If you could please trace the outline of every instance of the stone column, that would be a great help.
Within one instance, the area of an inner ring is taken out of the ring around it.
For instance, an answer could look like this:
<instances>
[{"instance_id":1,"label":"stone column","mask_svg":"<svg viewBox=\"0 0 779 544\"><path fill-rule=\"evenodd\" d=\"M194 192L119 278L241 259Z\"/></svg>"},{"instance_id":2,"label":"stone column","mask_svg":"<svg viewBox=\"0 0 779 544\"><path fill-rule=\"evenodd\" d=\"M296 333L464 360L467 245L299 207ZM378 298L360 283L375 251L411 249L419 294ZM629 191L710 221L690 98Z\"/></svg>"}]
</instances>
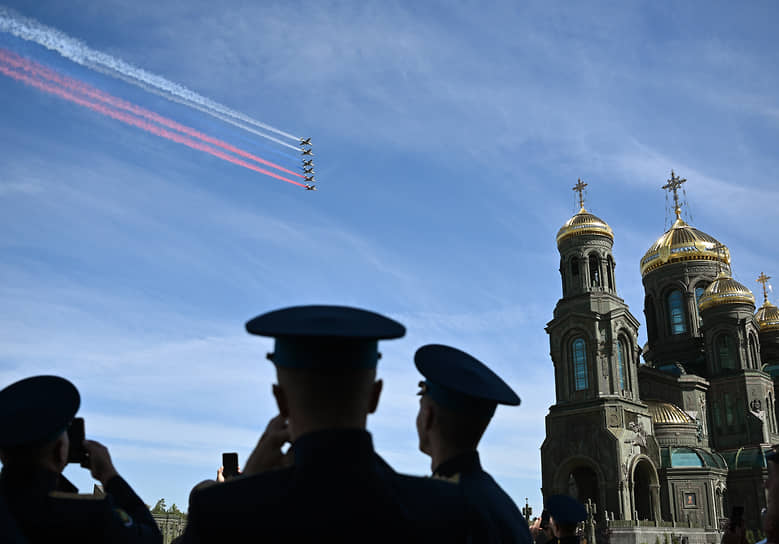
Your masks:
<instances>
[{"instance_id":1,"label":"stone column","mask_svg":"<svg viewBox=\"0 0 779 544\"><path fill-rule=\"evenodd\" d=\"M658 521L662 521L662 514L660 502L660 484L649 484L651 499L652 503L653 515L654 520Z\"/></svg>"}]
</instances>

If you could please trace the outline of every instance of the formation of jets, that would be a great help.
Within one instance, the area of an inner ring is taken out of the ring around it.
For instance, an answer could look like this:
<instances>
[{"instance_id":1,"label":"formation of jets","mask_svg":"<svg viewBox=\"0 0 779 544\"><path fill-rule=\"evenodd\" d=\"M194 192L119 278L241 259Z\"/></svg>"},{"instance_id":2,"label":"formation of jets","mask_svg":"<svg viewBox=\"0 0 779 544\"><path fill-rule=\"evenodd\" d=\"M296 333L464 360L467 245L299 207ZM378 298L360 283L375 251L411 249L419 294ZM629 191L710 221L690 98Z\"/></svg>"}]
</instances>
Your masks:
<instances>
[{"instance_id":1,"label":"formation of jets","mask_svg":"<svg viewBox=\"0 0 779 544\"><path fill-rule=\"evenodd\" d=\"M307 138L300 138L299 144L301 148L302 164L303 176L306 183L305 189L314 191L317 190L315 185L314 168L313 159L305 159L305 155L313 156L311 137Z\"/></svg>"}]
</instances>

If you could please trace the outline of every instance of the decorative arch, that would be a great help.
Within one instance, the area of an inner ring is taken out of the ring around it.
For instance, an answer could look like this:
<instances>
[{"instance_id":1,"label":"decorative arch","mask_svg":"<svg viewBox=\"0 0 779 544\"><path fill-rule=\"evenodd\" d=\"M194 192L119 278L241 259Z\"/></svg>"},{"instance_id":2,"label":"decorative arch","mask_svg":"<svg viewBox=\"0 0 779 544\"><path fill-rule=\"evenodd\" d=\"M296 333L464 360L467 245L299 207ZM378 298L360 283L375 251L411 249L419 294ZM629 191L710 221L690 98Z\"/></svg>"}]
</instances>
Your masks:
<instances>
[{"instance_id":1,"label":"decorative arch","mask_svg":"<svg viewBox=\"0 0 779 544\"><path fill-rule=\"evenodd\" d=\"M572 374L573 380L574 391L580 391L589 389L589 369L587 353L587 343L583 336L577 336L570 341L568 350L573 372Z\"/></svg>"},{"instance_id":2,"label":"decorative arch","mask_svg":"<svg viewBox=\"0 0 779 544\"><path fill-rule=\"evenodd\" d=\"M611 254L609 254L606 261L607 263L607 271L606 269L607 277L608 287L610 291L615 291L614 270L615 267L613 258Z\"/></svg>"},{"instance_id":3,"label":"decorative arch","mask_svg":"<svg viewBox=\"0 0 779 544\"><path fill-rule=\"evenodd\" d=\"M720 370L736 368L737 357L736 344L731 334L727 332L720 332L714 339L714 347L716 355L716 359Z\"/></svg>"},{"instance_id":4,"label":"decorative arch","mask_svg":"<svg viewBox=\"0 0 779 544\"><path fill-rule=\"evenodd\" d=\"M754 333L750 331L748 334L748 346L750 361L750 367L756 369L760 367L759 353L757 340Z\"/></svg>"},{"instance_id":5,"label":"decorative arch","mask_svg":"<svg viewBox=\"0 0 779 544\"><path fill-rule=\"evenodd\" d=\"M657 335L656 316L656 310L654 300L651 295L647 294L645 298L644 306L645 310L645 316L648 336L654 339Z\"/></svg>"},{"instance_id":6,"label":"decorative arch","mask_svg":"<svg viewBox=\"0 0 779 544\"><path fill-rule=\"evenodd\" d=\"M603 287L603 279L601 276L601 256L597 252L593 251L588 254L589 268L590 286L595 287Z\"/></svg>"},{"instance_id":7,"label":"decorative arch","mask_svg":"<svg viewBox=\"0 0 779 544\"><path fill-rule=\"evenodd\" d=\"M643 454L634 457L631 461L629 470L630 478L630 487L632 490L632 511L637 512L639 520L655 520L660 515L659 504L659 479L656 468L649 457Z\"/></svg>"},{"instance_id":8,"label":"decorative arch","mask_svg":"<svg viewBox=\"0 0 779 544\"><path fill-rule=\"evenodd\" d=\"M619 330L617 338L617 384L620 391L628 390L631 382L631 373L632 353L631 344L628 340L629 337L625 334L623 330Z\"/></svg>"},{"instance_id":9,"label":"decorative arch","mask_svg":"<svg viewBox=\"0 0 779 544\"><path fill-rule=\"evenodd\" d=\"M601 468L594 460L589 457L579 455L569 457L563 460L558 467L553 480L556 493L569 494L570 490L575 490L575 498L584 505L588 499L599 505L605 505L605 478ZM570 484L572 478L576 487L572 488Z\"/></svg>"}]
</instances>

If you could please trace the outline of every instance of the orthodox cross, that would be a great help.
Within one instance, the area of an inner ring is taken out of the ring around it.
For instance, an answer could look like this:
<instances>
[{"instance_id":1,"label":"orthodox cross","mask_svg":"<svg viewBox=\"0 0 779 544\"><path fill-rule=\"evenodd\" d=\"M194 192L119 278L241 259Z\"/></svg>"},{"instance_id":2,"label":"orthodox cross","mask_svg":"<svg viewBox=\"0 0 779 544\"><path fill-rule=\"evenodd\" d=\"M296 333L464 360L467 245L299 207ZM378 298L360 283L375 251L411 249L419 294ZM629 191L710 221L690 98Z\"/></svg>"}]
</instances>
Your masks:
<instances>
[{"instance_id":1,"label":"orthodox cross","mask_svg":"<svg viewBox=\"0 0 779 544\"><path fill-rule=\"evenodd\" d=\"M756 281L762 284L764 295L764 302L768 302L767 293L767 286L768 282L771 278L770 276L766 276L762 271L759 277L758 277Z\"/></svg>"},{"instance_id":2,"label":"orthodox cross","mask_svg":"<svg viewBox=\"0 0 779 544\"><path fill-rule=\"evenodd\" d=\"M584 202L584 198L583 194L585 188L588 184L584 182L579 178L577 184L573 187L572 191L577 191L579 194L579 202L580 208L584 208L583 204Z\"/></svg>"},{"instance_id":3,"label":"orthodox cross","mask_svg":"<svg viewBox=\"0 0 779 544\"><path fill-rule=\"evenodd\" d=\"M681 178L675 175L674 171L672 169L671 173L671 177L668 181L668 183L662 187L663 189L673 193L674 203L674 210L676 214L677 219L679 219L681 215L681 209L679 205L678 189L685 183L687 182L686 178Z\"/></svg>"},{"instance_id":4,"label":"orthodox cross","mask_svg":"<svg viewBox=\"0 0 779 544\"><path fill-rule=\"evenodd\" d=\"M525 517L529 524L532 514L533 510L531 506L530 508L528 501L528 498L526 498L526 503L522 510L522 513Z\"/></svg>"}]
</instances>

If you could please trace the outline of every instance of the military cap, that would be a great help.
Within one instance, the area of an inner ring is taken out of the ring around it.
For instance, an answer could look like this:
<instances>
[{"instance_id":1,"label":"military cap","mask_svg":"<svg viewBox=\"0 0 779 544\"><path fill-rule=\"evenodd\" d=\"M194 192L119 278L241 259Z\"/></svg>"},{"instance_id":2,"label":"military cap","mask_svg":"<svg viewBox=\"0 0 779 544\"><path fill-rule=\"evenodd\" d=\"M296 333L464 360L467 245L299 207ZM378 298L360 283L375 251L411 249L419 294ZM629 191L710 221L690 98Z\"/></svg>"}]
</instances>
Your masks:
<instances>
[{"instance_id":1,"label":"military cap","mask_svg":"<svg viewBox=\"0 0 779 544\"><path fill-rule=\"evenodd\" d=\"M556 523L563 524L574 524L587 519L587 513L583 505L579 503L576 499L566 495L554 495L547 498L545 506Z\"/></svg>"},{"instance_id":2,"label":"military cap","mask_svg":"<svg viewBox=\"0 0 779 544\"><path fill-rule=\"evenodd\" d=\"M279 367L313 370L375 369L380 356L378 349L378 340L399 338L405 334L405 327L396 321L376 313L352 307L319 305L289 307L269 312L256 317L246 323L246 330L252 334L275 338L274 352L267 357Z\"/></svg>"},{"instance_id":3,"label":"military cap","mask_svg":"<svg viewBox=\"0 0 779 544\"><path fill-rule=\"evenodd\" d=\"M436 344L424 345L417 350L414 358L416 367L426 380L420 384L423 390L420 394L428 394L441 406L456 411L486 414L493 414L497 404L512 405L520 405L520 399L512 389L498 376L479 360L464 352L452 347Z\"/></svg>"},{"instance_id":4,"label":"military cap","mask_svg":"<svg viewBox=\"0 0 779 544\"><path fill-rule=\"evenodd\" d=\"M75 386L69 381L61 377L44 375L31 377L15 382L0 391L0 447L32 446L44 444L56 438L69 426L80 405L80 396Z\"/></svg>"}]
</instances>

